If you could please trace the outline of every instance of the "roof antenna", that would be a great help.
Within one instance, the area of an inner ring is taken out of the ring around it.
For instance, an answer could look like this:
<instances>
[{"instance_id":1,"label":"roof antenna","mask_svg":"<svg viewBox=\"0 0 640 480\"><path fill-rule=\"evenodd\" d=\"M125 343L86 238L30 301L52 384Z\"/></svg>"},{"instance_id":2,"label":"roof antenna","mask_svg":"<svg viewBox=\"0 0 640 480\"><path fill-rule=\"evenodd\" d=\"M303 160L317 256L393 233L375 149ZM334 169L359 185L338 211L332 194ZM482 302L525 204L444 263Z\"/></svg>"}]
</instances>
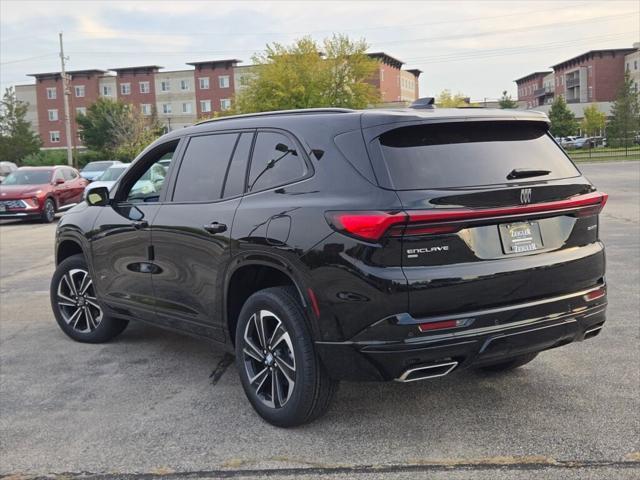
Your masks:
<instances>
[{"instance_id":1,"label":"roof antenna","mask_svg":"<svg viewBox=\"0 0 640 480\"><path fill-rule=\"evenodd\" d=\"M421 97L423 98L419 98L412 103L409 107L409 108L416 109L433 109L435 100L434 97Z\"/></svg>"}]
</instances>

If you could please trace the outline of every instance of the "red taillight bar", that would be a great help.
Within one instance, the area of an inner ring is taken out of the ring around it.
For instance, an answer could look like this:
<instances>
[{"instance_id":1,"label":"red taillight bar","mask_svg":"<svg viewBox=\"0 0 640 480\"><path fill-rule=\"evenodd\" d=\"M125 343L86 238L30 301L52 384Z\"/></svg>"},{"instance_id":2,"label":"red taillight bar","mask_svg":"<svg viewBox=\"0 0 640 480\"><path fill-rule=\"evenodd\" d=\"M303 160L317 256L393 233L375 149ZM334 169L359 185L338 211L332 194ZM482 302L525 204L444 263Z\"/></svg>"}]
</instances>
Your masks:
<instances>
[{"instance_id":1,"label":"red taillight bar","mask_svg":"<svg viewBox=\"0 0 640 480\"><path fill-rule=\"evenodd\" d=\"M558 211L580 211L588 208L590 214L600 213L608 198L608 194L601 192L593 192L574 197L569 199L525 205L479 209L445 209L396 211L392 212L376 211L326 212L326 218L330 225L337 230L353 236L368 240L378 241L389 228L414 223L420 224L441 223L499 217L505 217L533 213L539 214ZM457 230L454 228L436 228L424 227L424 231L419 233L431 234L444 233Z\"/></svg>"}]
</instances>

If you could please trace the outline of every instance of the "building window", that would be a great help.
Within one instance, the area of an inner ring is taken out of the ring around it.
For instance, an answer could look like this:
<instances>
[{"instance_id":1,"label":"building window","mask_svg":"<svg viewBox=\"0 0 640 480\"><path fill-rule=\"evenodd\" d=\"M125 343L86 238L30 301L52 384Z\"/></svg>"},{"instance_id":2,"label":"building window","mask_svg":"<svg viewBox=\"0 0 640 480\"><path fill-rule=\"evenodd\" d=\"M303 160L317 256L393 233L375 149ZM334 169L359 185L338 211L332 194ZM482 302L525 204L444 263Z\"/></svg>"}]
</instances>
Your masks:
<instances>
[{"instance_id":1,"label":"building window","mask_svg":"<svg viewBox=\"0 0 640 480\"><path fill-rule=\"evenodd\" d=\"M184 102L186 103L182 103L182 113L187 114L191 114L192 112L192 104L189 102Z\"/></svg>"},{"instance_id":2,"label":"building window","mask_svg":"<svg viewBox=\"0 0 640 480\"><path fill-rule=\"evenodd\" d=\"M79 85L74 87L75 95L75 97L84 97L85 95L85 86L83 85Z\"/></svg>"},{"instance_id":3,"label":"building window","mask_svg":"<svg viewBox=\"0 0 640 480\"><path fill-rule=\"evenodd\" d=\"M594 87L590 86L588 88L588 98L591 99L593 98L593 88Z\"/></svg>"},{"instance_id":4,"label":"building window","mask_svg":"<svg viewBox=\"0 0 640 480\"><path fill-rule=\"evenodd\" d=\"M50 87L46 89L47 95L47 99L56 99L57 97L57 91L55 87Z\"/></svg>"},{"instance_id":5,"label":"building window","mask_svg":"<svg viewBox=\"0 0 640 480\"><path fill-rule=\"evenodd\" d=\"M166 92L170 91L170 81L166 80L162 80L164 81L161 81L160 89L162 92Z\"/></svg>"},{"instance_id":6,"label":"building window","mask_svg":"<svg viewBox=\"0 0 640 480\"><path fill-rule=\"evenodd\" d=\"M190 88L189 81L187 80L181 80L180 83L180 89L184 91L188 91Z\"/></svg>"},{"instance_id":7,"label":"building window","mask_svg":"<svg viewBox=\"0 0 640 480\"><path fill-rule=\"evenodd\" d=\"M103 85L102 88L102 95L108 97L113 96L113 90L111 85Z\"/></svg>"},{"instance_id":8,"label":"building window","mask_svg":"<svg viewBox=\"0 0 640 480\"><path fill-rule=\"evenodd\" d=\"M145 93L150 93L150 82L148 81L141 81L143 82L139 82L139 87L140 93L147 94Z\"/></svg>"},{"instance_id":9,"label":"building window","mask_svg":"<svg viewBox=\"0 0 640 480\"><path fill-rule=\"evenodd\" d=\"M58 131L50 131L49 134L51 143L59 143L60 141L60 132Z\"/></svg>"},{"instance_id":10,"label":"building window","mask_svg":"<svg viewBox=\"0 0 640 480\"><path fill-rule=\"evenodd\" d=\"M201 77L198 79L199 83L199 89L209 89L209 77Z\"/></svg>"},{"instance_id":11,"label":"building window","mask_svg":"<svg viewBox=\"0 0 640 480\"><path fill-rule=\"evenodd\" d=\"M56 109L49 109L48 112L48 117L49 121L58 121L58 110Z\"/></svg>"},{"instance_id":12,"label":"building window","mask_svg":"<svg viewBox=\"0 0 640 480\"><path fill-rule=\"evenodd\" d=\"M636 60L634 60L634 70L637 70L638 68L638 61Z\"/></svg>"},{"instance_id":13,"label":"building window","mask_svg":"<svg viewBox=\"0 0 640 480\"><path fill-rule=\"evenodd\" d=\"M240 85L244 86L248 85L249 81L249 77L247 75L244 75L240 76Z\"/></svg>"},{"instance_id":14,"label":"building window","mask_svg":"<svg viewBox=\"0 0 640 480\"><path fill-rule=\"evenodd\" d=\"M220 99L220 109L223 111L227 110L231 108L231 100L229 99Z\"/></svg>"},{"instance_id":15,"label":"building window","mask_svg":"<svg viewBox=\"0 0 640 480\"><path fill-rule=\"evenodd\" d=\"M200 111L204 113L211 112L211 101L209 100L201 100L200 103Z\"/></svg>"},{"instance_id":16,"label":"building window","mask_svg":"<svg viewBox=\"0 0 640 480\"><path fill-rule=\"evenodd\" d=\"M169 103L166 103L162 104L162 112L165 114L171 114L172 112L172 105Z\"/></svg>"},{"instance_id":17,"label":"building window","mask_svg":"<svg viewBox=\"0 0 640 480\"><path fill-rule=\"evenodd\" d=\"M140 106L142 114L146 116L148 116L152 114L152 111L151 104L141 104Z\"/></svg>"},{"instance_id":18,"label":"building window","mask_svg":"<svg viewBox=\"0 0 640 480\"><path fill-rule=\"evenodd\" d=\"M218 77L219 85L220 88L229 88L229 76L227 75L223 76L220 76Z\"/></svg>"},{"instance_id":19,"label":"building window","mask_svg":"<svg viewBox=\"0 0 640 480\"><path fill-rule=\"evenodd\" d=\"M86 115L86 107L76 107L75 112L76 110L76 116L81 115Z\"/></svg>"},{"instance_id":20,"label":"building window","mask_svg":"<svg viewBox=\"0 0 640 480\"><path fill-rule=\"evenodd\" d=\"M120 86L120 91L122 95L130 95L131 91L131 84L129 83L122 83Z\"/></svg>"}]
</instances>

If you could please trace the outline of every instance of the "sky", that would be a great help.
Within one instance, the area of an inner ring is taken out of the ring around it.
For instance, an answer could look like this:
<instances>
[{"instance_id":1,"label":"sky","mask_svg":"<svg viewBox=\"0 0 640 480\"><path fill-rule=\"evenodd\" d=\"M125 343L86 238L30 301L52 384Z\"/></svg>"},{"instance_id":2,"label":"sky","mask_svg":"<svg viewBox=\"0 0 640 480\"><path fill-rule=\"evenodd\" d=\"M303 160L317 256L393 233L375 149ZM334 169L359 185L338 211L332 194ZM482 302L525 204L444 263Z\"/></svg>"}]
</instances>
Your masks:
<instances>
[{"instance_id":1,"label":"sky","mask_svg":"<svg viewBox=\"0 0 640 480\"><path fill-rule=\"evenodd\" d=\"M186 62L231 58L237 58L250 65L252 53L263 50L269 42L290 43L306 34L319 41L335 32L355 39L365 38L371 52L382 51L405 62L404 68L421 68L420 96L435 96L444 89L470 96L473 100L496 99L504 89L516 97L515 79L593 49L626 48L640 40L640 0L483 1L479 0L424 1L210 1L164 0L56 1L0 0L0 88L35 82L27 74L60 70L58 33L63 31L68 70L99 69L139 65L162 65L167 70L188 69Z\"/></svg>"}]
</instances>

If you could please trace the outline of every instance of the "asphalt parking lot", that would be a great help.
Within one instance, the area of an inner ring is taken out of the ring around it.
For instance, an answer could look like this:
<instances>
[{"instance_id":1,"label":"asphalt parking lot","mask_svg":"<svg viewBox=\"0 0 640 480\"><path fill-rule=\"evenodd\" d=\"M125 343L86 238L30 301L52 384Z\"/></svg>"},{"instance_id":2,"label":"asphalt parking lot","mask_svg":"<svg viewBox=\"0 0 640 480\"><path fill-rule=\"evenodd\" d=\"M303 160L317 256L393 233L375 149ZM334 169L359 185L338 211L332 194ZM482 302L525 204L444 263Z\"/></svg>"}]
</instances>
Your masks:
<instances>
[{"instance_id":1,"label":"asphalt parking lot","mask_svg":"<svg viewBox=\"0 0 640 480\"><path fill-rule=\"evenodd\" d=\"M53 240L55 225L2 222L0 233L0 476L41 476L119 478L362 478L496 479L505 478L638 478L640 474L640 356L639 341L640 281L640 162L583 164L583 172L611 197L602 216L601 235L607 246L609 294L608 324L597 338L540 354L536 361L519 370L503 375L466 372L436 380L406 384L342 384L332 408L323 419L301 428L282 431L261 421L244 397L234 366L225 367L226 359L204 342L143 325L131 325L117 341L99 346L73 343L58 328L49 307L48 286L53 269Z\"/></svg>"}]
</instances>

